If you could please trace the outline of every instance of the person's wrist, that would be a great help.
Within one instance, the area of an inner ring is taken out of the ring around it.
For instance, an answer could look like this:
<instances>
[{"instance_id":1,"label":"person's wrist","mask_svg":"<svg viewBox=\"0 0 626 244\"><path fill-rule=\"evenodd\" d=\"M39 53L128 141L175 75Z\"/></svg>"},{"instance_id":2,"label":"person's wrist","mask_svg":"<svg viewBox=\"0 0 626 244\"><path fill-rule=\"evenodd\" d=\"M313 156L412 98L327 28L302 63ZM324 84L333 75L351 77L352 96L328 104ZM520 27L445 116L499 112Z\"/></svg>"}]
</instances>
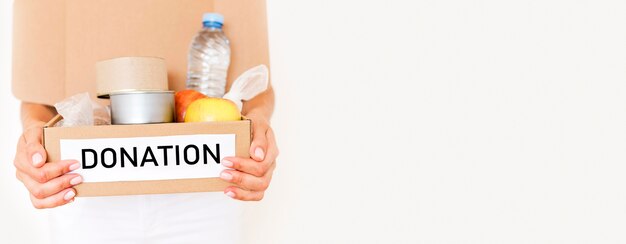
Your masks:
<instances>
[{"instance_id":1,"label":"person's wrist","mask_svg":"<svg viewBox=\"0 0 626 244\"><path fill-rule=\"evenodd\" d=\"M269 116L263 111L258 109L255 109L248 111L244 116L256 122L262 122L268 124L269 124Z\"/></svg>"},{"instance_id":2,"label":"person's wrist","mask_svg":"<svg viewBox=\"0 0 626 244\"><path fill-rule=\"evenodd\" d=\"M44 126L47 122L38 120L26 120L25 122L24 120L23 127L24 131L26 131L35 128L43 128Z\"/></svg>"}]
</instances>

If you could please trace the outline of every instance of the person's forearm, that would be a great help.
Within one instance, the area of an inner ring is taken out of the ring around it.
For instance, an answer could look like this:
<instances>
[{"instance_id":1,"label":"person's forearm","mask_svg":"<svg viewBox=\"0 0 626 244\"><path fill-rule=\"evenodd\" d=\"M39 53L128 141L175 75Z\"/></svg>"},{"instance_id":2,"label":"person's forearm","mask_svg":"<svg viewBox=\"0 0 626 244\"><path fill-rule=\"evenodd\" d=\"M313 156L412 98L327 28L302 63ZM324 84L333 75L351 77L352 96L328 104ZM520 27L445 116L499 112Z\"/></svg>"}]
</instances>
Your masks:
<instances>
[{"instance_id":1,"label":"person's forearm","mask_svg":"<svg viewBox=\"0 0 626 244\"><path fill-rule=\"evenodd\" d=\"M22 125L24 130L34 126L41 126L51 119L57 114L55 108L51 106L40 104L22 102L21 107L21 117Z\"/></svg>"},{"instance_id":2,"label":"person's forearm","mask_svg":"<svg viewBox=\"0 0 626 244\"><path fill-rule=\"evenodd\" d=\"M246 116L252 116L265 118L269 123L269 121L274 109L274 92L271 84L266 91L258 95L254 98L250 100L245 102L243 108L243 114Z\"/></svg>"}]
</instances>

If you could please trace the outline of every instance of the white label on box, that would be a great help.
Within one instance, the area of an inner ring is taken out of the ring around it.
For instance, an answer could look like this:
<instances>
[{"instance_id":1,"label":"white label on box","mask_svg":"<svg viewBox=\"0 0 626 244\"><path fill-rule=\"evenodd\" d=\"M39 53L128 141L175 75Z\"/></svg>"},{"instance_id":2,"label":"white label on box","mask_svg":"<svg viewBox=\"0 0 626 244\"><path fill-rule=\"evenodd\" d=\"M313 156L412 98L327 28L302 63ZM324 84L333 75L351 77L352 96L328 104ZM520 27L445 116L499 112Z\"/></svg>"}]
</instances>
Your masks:
<instances>
[{"instance_id":1,"label":"white label on box","mask_svg":"<svg viewBox=\"0 0 626 244\"><path fill-rule=\"evenodd\" d=\"M84 182L142 181L147 180L182 179L219 177L220 172L225 168L220 163L224 157L235 156L235 134L200 134L196 135L188 135L145 137L120 138L80 139L60 139L60 149L61 159L74 159L80 161L81 167L73 172L83 175Z\"/></svg>"}]
</instances>

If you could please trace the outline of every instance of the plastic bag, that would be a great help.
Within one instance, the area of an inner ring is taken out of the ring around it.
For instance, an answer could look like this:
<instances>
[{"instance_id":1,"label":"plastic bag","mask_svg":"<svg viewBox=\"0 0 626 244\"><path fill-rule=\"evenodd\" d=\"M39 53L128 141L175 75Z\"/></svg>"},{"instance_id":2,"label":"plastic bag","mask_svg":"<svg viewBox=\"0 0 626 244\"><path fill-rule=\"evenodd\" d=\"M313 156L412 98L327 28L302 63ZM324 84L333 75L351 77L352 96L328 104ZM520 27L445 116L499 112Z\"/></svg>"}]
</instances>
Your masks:
<instances>
[{"instance_id":1,"label":"plastic bag","mask_svg":"<svg viewBox=\"0 0 626 244\"><path fill-rule=\"evenodd\" d=\"M93 125L110 125L111 123L111 115L110 106L105 106L93 100L91 100L92 104L94 121L93 120Z\"/></svg>"},{"instance_id":2,"label":"plastic bag","mask_svg":"<svg viewBox=\"0 0 626 244\"><path fill-rule=\"evenodd\" d=\"M224 95L223 98L233 101L236 104L240 111L242 110L242 100L245 101L249 100L267 89L269 81L269 71L266 65L259 65L248 70L238 77L233 83L229 92Z\"/></svg>"},{"instance_id":3,"label":"plastic bag","mask_svg":"<svg viewBox=\"0 0 626 244\"><path fill-rule=\"evenodd\" d=\"M63 118L56 126L68 127L79 126L104 125L110 124L111 119L109 108L98 103L90 99L89 93L80 93L64 100L54 105L57 111Z\"/></svg>"}]
</instances>

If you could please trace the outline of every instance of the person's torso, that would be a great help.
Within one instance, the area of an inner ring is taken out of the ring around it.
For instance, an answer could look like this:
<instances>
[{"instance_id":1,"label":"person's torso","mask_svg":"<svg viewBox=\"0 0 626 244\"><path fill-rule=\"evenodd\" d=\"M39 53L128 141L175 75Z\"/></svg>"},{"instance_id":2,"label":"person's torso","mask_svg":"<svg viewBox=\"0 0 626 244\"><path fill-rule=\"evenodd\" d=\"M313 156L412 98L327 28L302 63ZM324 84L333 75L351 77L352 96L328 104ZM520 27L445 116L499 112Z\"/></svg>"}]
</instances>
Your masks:
<instances>
[{"instance_id":1,"label":"person's torso","mask_svg":"<svg viewBox=\"0 0 626 244\"><path fill-rule=\"evenodd\" d=\"M174 90L182 90L185 86L188 48L193 37L202 27L202 13L213 11L213 0L135 0L131 1L121 0L66 0L65 18L66 28L66 46L65 69L66 75L65 94L70 95L86 91L94 95L96 87L95 81L95 62L102 60L125 56L155 56L165 58L168 69L169 89Z\"/></svg>"}]
</instances>

